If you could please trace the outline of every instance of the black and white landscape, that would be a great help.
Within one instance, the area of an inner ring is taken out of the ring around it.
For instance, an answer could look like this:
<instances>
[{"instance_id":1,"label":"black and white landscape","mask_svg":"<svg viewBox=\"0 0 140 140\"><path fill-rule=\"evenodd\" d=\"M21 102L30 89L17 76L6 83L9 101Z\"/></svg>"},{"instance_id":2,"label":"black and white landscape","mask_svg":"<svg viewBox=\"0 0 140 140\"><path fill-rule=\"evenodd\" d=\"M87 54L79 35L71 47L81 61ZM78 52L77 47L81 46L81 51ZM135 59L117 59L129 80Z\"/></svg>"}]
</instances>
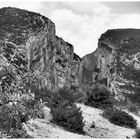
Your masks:
<instances>
[{"instance_id":1,"label":"black and white landscape","mask_svg":"<svg viewBox=\"0 0 140 140\"><path fill-rule=\"evenodd\" d=\"M109 2L75 1L70 2L62 1L19 1L0 1L0 138L140 138L140 46L140 2Z\"/></svg>"}]
</instances>

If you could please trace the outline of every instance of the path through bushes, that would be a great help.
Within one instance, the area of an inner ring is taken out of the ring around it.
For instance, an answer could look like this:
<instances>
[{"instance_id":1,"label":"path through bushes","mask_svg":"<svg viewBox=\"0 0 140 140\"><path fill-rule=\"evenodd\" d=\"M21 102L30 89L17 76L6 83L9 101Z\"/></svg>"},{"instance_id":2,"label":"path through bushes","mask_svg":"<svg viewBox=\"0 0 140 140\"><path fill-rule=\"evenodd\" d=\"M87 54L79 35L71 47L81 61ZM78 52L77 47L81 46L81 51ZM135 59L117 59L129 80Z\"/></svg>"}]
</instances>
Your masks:
<instances>
[{"instance_id":1,"label":"path through bushes","mask_svg":"<svg viewBox=\"0 0 140 140\"><path fill-rule=\"evenodd\" d=\"M134 135L135 131L134 129L130 129L118 126L111 123L101 115L102 113L103 112L99 109L87 106L81 104L77 104L78 107L82 107L81 108L85 122L86 120L86 126L85 124L84 130L86 133L85 135L81 135L64 130L62 127L55 125L57 124L50 123L51 117L50 110L46 107L44 108L45 114L45 119L37 119L30 121L26 126L27 131L28 129L28 134L35 138L43 138L47 137L52 138L87 138L91 137L96 138L123 138L130 137L130 138ZM94 120L95 124L95 128L90 128Z\"/></svg>"}]
</instances>

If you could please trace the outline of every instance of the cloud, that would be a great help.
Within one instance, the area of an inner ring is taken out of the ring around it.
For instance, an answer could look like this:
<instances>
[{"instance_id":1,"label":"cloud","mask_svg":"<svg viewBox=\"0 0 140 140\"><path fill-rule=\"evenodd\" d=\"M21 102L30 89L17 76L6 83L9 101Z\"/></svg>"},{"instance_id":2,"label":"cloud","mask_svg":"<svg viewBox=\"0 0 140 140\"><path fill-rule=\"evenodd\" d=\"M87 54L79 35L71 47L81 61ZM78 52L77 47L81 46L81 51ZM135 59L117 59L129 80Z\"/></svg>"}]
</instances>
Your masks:
<instances>
[{"instance_id":1,"label":"cloud","mask_svg":"<svg viewBox=\"0 0 140 140\"><path fill-rule=\"evenodd\" d=\"M74 3L63 3L64 8L59 9L55 10L50 14L50 18L53 20L56 25L56 33L64 39L74 45L74 49L76 53L82 57L83 56L94 51L97 48L98 40L101 34L105 32L106 30L116 28L139 28L140 26L140 14L136 14L134 13L130 14L126 14L112 13L110 8L105 5L106 4L90 2L79 3L72 2Z\"/></svg>"},{"instance_id":2,"label":"cloud","mask_svg":"<svg viewBox=\"0 0 140 140\"><path fill-rule=\"evenodd\" d=\"M102 27L104 27L109 21L108 14L110 14L110 9L101 4L101 5L96 3L96 6L94 4L94 9L93 6L92 8L93 2L91 6L88 2L87 5L84 3L78 6L74 6L75 5L77 4L73 3L73 10L70 7L72 7L72 4L69 5L69 8L69 9L64 8L62 9L55 10L51 13L50 17L54 22L56 25L56 33L67 41L73 44L75 52L79 55L82 56L86 54L94 51L97 47L97 45L98 39L101 34L104 31ZM85 10L88 10L88 13L86 13ZM80 13L85 12L84 14L83 15ZM98 4L98 7L95 7L97 6ZM78 8L79 6L79 10ZM90 11L90 15L89 13Z\"/></svg>"},{"instance_id":3,"label":"cloud","mask_svg":"<svg viewBox=\"0 0 140 140\"><path fill-rule=\"evenodd\" d=\"M140 14L136 13L138 14L134 13L131 13L133 14L123 14L117 15L113 22L113 23L110 24L110 27L115 28L140 28Z\"/></svg>"},{"instance_id":4,"label":"cloud","mask_svg":"<svg viewBox=\"0 0 140 140\"><path fill-rule=\"evenodd\" d=\"M0 1L0 8L5 7L10 7L8 6L13 7L15 7L28 10L38 12L41 6L41 2L35 1L27 1L29 2L25 1Z\"/></svg>"},{"instance_id":5,"label":"cloud","mask_svg":"<svg viewBox=\"0 0 140 140\"><path fill-rule=\"evenodd\" d=\"M88 1L74 2L58 2L32 1L0 1L0 8L6 6L12 6L33 11L38 12L48 17L55 23L56 27L56 31L57 35L63 38L64 40L69 42L69 43L73 44L75 52L82 57L83 56L94 51L97 48L98 40L101 34L105 32L106 30L116 28L139 28L140 26L140 15L137 11L137 13L132 13L120 12L122 13L116 12L112 12L113 10L107 4L106 6L106 2L102 3L103 2L94 2ZM124 7L119 7L118 10L123 8Z\"/></svg>"}]
</instances>

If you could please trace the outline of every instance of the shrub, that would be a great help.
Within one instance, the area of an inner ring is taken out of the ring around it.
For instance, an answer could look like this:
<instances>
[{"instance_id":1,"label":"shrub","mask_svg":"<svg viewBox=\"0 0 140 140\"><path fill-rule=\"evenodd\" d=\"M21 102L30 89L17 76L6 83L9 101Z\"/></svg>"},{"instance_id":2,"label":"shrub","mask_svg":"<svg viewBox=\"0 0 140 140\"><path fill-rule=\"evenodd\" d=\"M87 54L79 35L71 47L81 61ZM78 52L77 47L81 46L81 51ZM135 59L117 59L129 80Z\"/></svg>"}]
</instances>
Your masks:
<instances>
[{"instance_id":1,"label":"shrub","mask_svg":"<svg viewBox=\"0 0 140 140\"><path fill-rule=\"evenodd\" d=\"M75 102L80 103L85 103L87 99L87 95L86 92L85 92L80 89L77 90L77 91L73 93L76 97L75 98Z\"/></svg>"},{"instance_id":2,"label":"shrub","mask_svg":"<svg viewBox=\"0 0 140 140\"><path fill-rule=\"evenodd\" d=\"M106 109L102 115L107 118L108 118L110 122L115 124L121 126L132 128L136 128L137 124L136 120L131 116L127 113L118 109L114 108L110 108Z\"/></svg>"},{"instance_id":3,"label":"shrub","mask_svg":"<svg viewBox=\"0 0 140 140\"><path fill-rule=\"evenodd\" d=\"M34 100L34 99L31 99L27 100L22 100L19 104L18 106L21 106L21 109L23 106L24 110L22 110L22 118L26 118L24 119L29 118L44 118L44 114L43 105L41 102L37 101Z\"/></svg>"},{"instance_id":4,"label":"shrub","mask_svg":"<svg viewBox=\"0 0 140 140\"><path fill-rule=\"evenodd\" d=\"M60 98L60 100L67 100L72 103L76 102L80 102L81 101L82 102L86 97L86 93L81 90L77 88L77 90L72 90L65 86L64 88L60 89L59 89L57 93L51 93L51 98L53 98L54 101L56 99L57 101L57 98ZM52 99L49 100L51 101Z\"/></svg>"},{"instance_id":5,"label":"shrub","mask_svg":"<svg viewBox=\"0 0 140 140\"><path fill-rule=\"evenodd\" d=\"M19 107L13 104L14 105L7 105L3 104L0 108L0 130L2 134L6 134L7 136L11 136L13 131L14 132L20 131L21 134L24 131L24 134L26 134L26 131L24 130L22 129L21 114L22 110L19 109L21 108L17 108Z\"/></svg>"},{"instance_id":6,"label":"shrub","mask_svg":"<svg viewBox=\"0 0 140 140\"><path fill-rule=\"evenodd\" d=\"M75 102L80 103L85 103L87 98L87 94L82 88L73 86L71 88L71 93L74 97L75 98Z\"/></svg>"},{"instance_id":7,"label":"shrub","mask_svg":"<svg viewBox=\"0 0 140 140\"><path fill-rule=\"evenodd\" d=\"M31 118L44 118L44 116L43 105L39 102L35 102L35 100L31 99L26 99L26 96L22 96L25 98L20 98L20 100L15 102L13 101L12 103L12 101L6 104L5 103L1 104L0 109L0 129L1 133L13 138L15 135L15 138L23 138L30 137L26 134L26 130L23 129L22 125L23 121L25 123Z\"/></svg>"},{"instance_id":8,"label":"shrub","mask_svg":"<svg viewBox=\"0 0 140 140\"><path fill-rule=\"evenodd\" d=\"M59 89L58 94L60 94L60 96L64 99L69 101L73 103L75 102L76 97L73 93L72 90L71 90L67 87L66 86L61 89Z\"/></svg>"},{"instance_id":9,"label":"shrub","mask_svg":"<svg viewBox=\"0 0 140 140\"><path fill-rule=\"evenodd\" d=\"M9 134L11 135L3 134L2 135L1 133L0 138L33 138L27 134L26 129L25 131L22 127L21 129L12 129Z\"/></svg>"},{"instance_id":10,"label":"shrub","mask_svg":"<svg viewBox=\"0 0 140 140\"><path fill-rule=\"evenodd\" d=\"M107 88L106 86L98 84L98 85L93 86L95 87L89 88L89 90L87 92L87 101L84 103L87 105L95 107L100 108L112 107L113 103L113 97L110 92Z\"/></svg>"},{"instance_id":11,"label":"shrub","mask_svg":"<svg viewBox=\"0 0 140 140\"><path fill-rule=\"evenodd\" d=\"M27 134L26 129L25 131L22 127L21 129L16 129L11 131L10 134L10 138L33 138Z\"/></svg>"},{"instance_id":12,"label":"shrub","mask_svg":"<svg viewBox=\"0 0 140 140\"><path fill-rule=\"evenodd\" d=\"M129 109L128 107L129 111L136 113L138 113L139 108L137 108L139 107L133 104L132 103L130 107L129 105Z\"/></svg>"},{"instance_id":13,"label":"shrub","mask_svg":"<svg viewBox=\"0 0 140 140\"><path fill-rule=\"evenodd\" d=\"M40 99L44 102L49 102L51 99L53 92L49 91L48 89L44 88L45 89L41 89L34 91L35 95L35 100L39 101Z\"/></svg>"},{"instance_id":14,"label":"shrub","mask_svg":"<svg viewBox=\"0 0 140 140\"><path fill-rule=\"evenodd\" d=\"M83 123L82 111L81 113L80 108L77 108L75 104L67 105L68 104L66 100L64 101L65 103L60 104L58 107L51 109L51 112L53 117L53 121L59 125L63 127L72 132L84 133L83 132L84 122Z\"/></svg>"},{"instance_id":15,"label":"shrub","mask_svg":"<svg viewBox=\"0 0 140 140\"><path fill-rule=\"evenodd\" d=\"M135 134L134 137L139 138L140 138L140 128L136 128L135 130Z\"/></svg>"},{"instance_id":16,"label":"shrub","mask_svg":"<svg viewBox=\"0 0 140 140\"><path fill-rule=\"evenodd\" d=\"M79 109L74 102L73 97L71 98L70 96L70 100L68 97L71 95L66 95L68 94L64 93L64 90L59 90L59 92L54 94L53 95L53 96L51 100L50 105L52 116L53 117L52 121L57 124L72 132L79 133L84 133L83 130L84 124L81 109L80 111L80 107Z\"/></svg>"},{"instance_id":17,"label":"shrub","mask_svg":"<svg viewBox=\"0 0 140 140\"><path fill-rule=\"evenodd\" d=\"M41 102L37 102L34 98L30 97L29 92L29 91L34 92L33 89L36 90L43 88L44 84L41 76L29 70L23 71L21 71L14 65L10 61L5 58L6 59L4 63L0 63L0 113L0 131L2 135L0 137L5 136L11 137L24 138L28 137L26 133L26 129L25 131L22 126L24 121L25 124L30 118L44 118L43 104Z\"/></svg>"}]
</instances>

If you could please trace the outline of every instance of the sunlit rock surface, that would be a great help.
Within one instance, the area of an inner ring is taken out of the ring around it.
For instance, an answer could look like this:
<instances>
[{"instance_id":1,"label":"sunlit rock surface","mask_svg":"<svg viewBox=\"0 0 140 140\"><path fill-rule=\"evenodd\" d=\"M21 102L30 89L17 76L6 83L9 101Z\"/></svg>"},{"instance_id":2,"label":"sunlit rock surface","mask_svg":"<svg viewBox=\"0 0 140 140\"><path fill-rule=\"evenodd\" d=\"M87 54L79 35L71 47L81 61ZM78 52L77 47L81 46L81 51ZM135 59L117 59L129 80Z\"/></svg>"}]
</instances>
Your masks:
<instances>
[{"instance_id":1,"label":"sunlit rock surface","mask_svg":"<svg viewBox=\"0 0 140 140\"><path fill-rule=\"evenodd\" d=\"M55 35L55 24L48 18L37 13L31 12L24 10L19 9L15 8L8 7L0 9L0 48L1 58L3 54L7 60L11 63L17 68L18 68L19 72L25 72L29 71L37 73L43 76L43 80L47 88L51 90L56 90L66 85L70 87L73 84L79 84L77 75L79 68L79 61L74 58L75 54L74 53L74 49L72 45Z\"/></svg>"},{"instance_id":2,"label":"sunlit rock surface","mask_svg":"<svg viewBox=\"0 0 140 140\"><path fill-rule=\"evenodd\" d=\"M98 43L98 55L97 67L100 71L96 74L98 80L102 80L105 79L107 85L112 91L112 92L116 94L116 98L124 100L127 95L130 94L136 94L139 90L140 80L139 76L140 72L140 30L138 29L116 29L114 30L109 30L103 34L101 36Z\"/></svg>"}]
</instances>

